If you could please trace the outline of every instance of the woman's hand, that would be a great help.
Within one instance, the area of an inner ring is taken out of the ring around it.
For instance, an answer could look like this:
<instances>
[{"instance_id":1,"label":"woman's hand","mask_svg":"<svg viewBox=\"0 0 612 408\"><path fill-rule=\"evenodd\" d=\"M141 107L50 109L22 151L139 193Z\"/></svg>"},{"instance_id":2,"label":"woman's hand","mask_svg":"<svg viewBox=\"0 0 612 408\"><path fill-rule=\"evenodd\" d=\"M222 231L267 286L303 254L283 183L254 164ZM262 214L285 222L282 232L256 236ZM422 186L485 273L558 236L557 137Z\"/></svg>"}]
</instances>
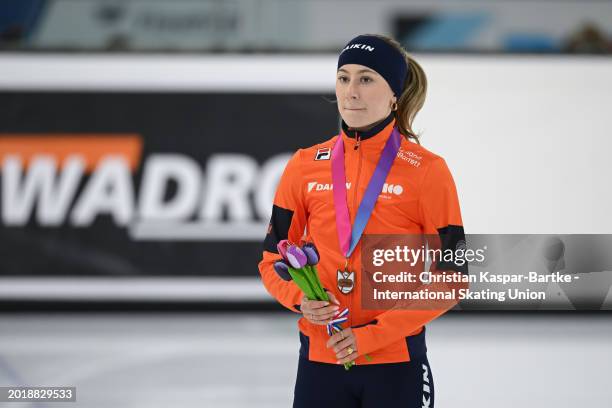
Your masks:
<instances>
[{"instance_id":1,"label":"woman's hand","mask_svg":"<svg viewBox=\"0 0 612 408\"><path fill-rule=\"evenodd\" d=\"M340 332L336 333L330 337L326 345L327 349L332 347L335 353L339 364L344 364L353 361L358 357L356 339L351 328L346 328Z\"/></svg>"},{"instance_id":2,"label":"woman's hand","mask_svg":"<svg viewBox=\"0 0 612 408\"><path fill-rule=\"evenodd\" d=\"M311 323L319 325L326 325L337 313L339 309L339 303L335 296L327 290L326 292L329 297L331 302L335 303L335 305L325 301L310 300L309 301L305 295L302 299L300 309L304 317Z\"/></svg>"}]
</instances>

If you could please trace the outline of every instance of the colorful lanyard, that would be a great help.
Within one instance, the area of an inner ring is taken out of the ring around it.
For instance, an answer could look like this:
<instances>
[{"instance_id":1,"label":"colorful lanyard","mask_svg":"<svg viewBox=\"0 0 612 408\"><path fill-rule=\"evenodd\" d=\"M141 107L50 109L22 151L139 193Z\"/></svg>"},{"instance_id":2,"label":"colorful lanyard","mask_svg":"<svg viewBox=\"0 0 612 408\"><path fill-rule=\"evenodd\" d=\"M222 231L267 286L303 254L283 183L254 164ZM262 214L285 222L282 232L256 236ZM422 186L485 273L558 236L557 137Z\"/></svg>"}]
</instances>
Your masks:
<instances>
[{"instance_id":1,"label":"colorful lanyard","mask_svg":"<svg viewBox=\"0 0 612 408\"><path fill-rule=\"evenodd\" d=\"M344 163L344 145L342 134L339 135L332 151L331 161L332 171L333 195L336 217L337 231L341 249L347 260L354 250L370 218L378 197L381 192L394 160L399 150L401 142L401 135L395 126L387 141L359 206L353 227L351 229L347 200L346 177Z\"/></svg>"}]
</instances>

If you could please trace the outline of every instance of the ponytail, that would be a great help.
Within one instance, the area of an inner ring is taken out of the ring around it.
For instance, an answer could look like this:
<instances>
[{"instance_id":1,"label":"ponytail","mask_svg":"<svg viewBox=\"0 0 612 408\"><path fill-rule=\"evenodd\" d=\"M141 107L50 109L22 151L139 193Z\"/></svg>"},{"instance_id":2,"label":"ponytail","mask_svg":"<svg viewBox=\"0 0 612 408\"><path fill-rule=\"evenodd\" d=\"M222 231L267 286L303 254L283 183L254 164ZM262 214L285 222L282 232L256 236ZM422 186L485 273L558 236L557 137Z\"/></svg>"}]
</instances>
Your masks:
<instances>
[{"instance_id":1,"label":"ponytail","mask_svg":"<svg viewBox=\"0 0 612 408\"><path fill-rule=\"evenodd\" d=\"M397 41L384 35L374 34L377 37L382 39L397 49L405 58L408 69L407 80L405 81L404 88L401 95L397 99L396 123L400 133L420 144L419 136L413 131L413 122L415 117L423 106L425 101L427 89L427 79L425 73L422 68Z\"/></svg>"}]
</instances>

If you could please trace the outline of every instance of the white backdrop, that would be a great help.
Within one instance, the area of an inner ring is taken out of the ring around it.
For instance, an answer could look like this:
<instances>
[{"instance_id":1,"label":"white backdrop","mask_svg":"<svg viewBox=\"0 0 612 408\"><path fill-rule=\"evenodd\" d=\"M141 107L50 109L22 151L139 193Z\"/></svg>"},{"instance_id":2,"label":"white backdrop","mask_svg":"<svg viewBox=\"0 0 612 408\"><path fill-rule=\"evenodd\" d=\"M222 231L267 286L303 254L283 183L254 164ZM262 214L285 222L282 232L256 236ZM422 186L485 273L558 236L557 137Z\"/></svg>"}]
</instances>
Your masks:
<instances>
[{"instance_id":1,"label":"white backdrop","mask_svg":"<svg viewBox=\"0 0 612 408\"><path fill-rule=\"evenodd\" d=\"M422 144L446 158L455 177L460 196L466 233L612 233L612 192L610 188L612 137L612 60L611 58L497 57L430 57L421 59L430 81L430 91L425 107L417 119L417 127L424 131Z\"/></svg>"}]
</instances>

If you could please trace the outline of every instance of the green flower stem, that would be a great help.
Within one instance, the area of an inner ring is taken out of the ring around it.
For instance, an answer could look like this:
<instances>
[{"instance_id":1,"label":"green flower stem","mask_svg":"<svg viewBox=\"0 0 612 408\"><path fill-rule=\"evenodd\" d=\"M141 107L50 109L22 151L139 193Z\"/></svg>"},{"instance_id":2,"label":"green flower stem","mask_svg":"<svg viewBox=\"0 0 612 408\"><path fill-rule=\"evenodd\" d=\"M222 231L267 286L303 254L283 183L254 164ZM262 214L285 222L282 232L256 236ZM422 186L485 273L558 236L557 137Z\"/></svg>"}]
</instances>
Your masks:
<instances>
[{"instance_id":1,"label":"green flower stem","mask_svg":"<svg viewBox=\"0 0 612 408\"><path fill-rule=\"evenodd\" d=\"M328 301L330 300L329 297L323 288L319 278L315 267L311 265L305 265L304 270L306 275L309 279L312 286L315 291L319 296L319 300Z\"/></svg>"},{"instance_id":2,"label":"green flower stem","mask_svg":"<svg viewBox=\"0 0 612 408\"><path fill-rule=\"evenodd\" d=\"M317 295L311 285L309 281L301 270L296 269L289 267L288 269L289 273L294 281L302 291L306 295L309 300L317 300Z\"/></svg>"},{"instance_id":3,"label":"green flower stem","mask_svg":"<svg viewBox=\"0 0 612 408\"><path fill-rule=\"evenodd\" d=\"M316 298L316 300L322 300L320 291L312 277L310 272L307 267L307 265L299 270L300 272L308 282L313 291L314 294Z\"/></svg>"}]
</instances>

